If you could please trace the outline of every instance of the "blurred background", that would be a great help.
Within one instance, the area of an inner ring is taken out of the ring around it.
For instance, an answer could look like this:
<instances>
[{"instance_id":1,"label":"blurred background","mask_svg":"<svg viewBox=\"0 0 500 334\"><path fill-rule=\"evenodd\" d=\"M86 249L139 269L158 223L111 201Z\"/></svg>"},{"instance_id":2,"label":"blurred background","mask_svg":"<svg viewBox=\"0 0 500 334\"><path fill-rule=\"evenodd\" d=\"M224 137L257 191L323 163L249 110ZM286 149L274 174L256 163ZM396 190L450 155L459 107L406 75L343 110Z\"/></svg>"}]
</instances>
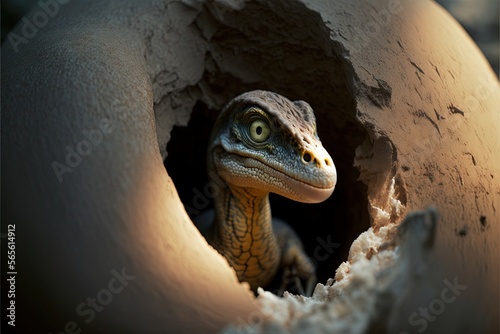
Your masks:
<instances>
[{"instance_id":1,"label":"blurred background","mask_svg":"<svg viewBox=\"0 0 500 334\"><path fill-rule=\"evenodd\" d=\"M499 76L499 59L500 55L499 34L500 28L499 23L500 11L499 0L435 0L450 12L461 24L478 45L483 52L490 63L495 73Z\"/></svg>"},{"instance_id":2,"label":"blurred background","mask_svg":"<svg viewBox=\"0 0 500 334\"><path fill-rule=\"evenodd\" d=\"M435 0L450 12L462 25L469 34L475 41L483 52L490 63L497 76L499 75L499 59L500 55L499 34L500 28L499 23L500 11L499 0ZM1 37L2 43L8 33L21 18L33 6L39 1L37 0L2 0L1 5Z\"/></svg>"}]
</instances>

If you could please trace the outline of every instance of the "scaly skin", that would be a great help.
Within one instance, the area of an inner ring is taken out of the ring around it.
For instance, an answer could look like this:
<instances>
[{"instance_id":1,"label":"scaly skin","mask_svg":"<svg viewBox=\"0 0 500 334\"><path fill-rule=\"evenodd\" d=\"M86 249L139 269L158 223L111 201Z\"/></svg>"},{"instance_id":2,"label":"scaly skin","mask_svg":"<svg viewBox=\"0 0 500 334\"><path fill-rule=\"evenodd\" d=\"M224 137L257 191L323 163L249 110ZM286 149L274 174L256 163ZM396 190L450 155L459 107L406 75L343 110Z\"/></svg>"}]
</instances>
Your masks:
<instances>
[{"instance_id":1,"label":"scaly skin","mask_svg":"<svg viewBox=\"0 0 500 334\"><path fill-rule=\"evenodd\" d=\"M308 104L302 101L291 101L275 93L264 91L253 91L241 95L230 101L220 114L213 129L207 156L209 175L213 182L225 185L218 189L215 199L215 212L214 223L202 232L212 246L225 256L236 272L240 281L248 282L254 291L260 286L264 287L272 280L280 267L293 272L303 279L314 277L314 266L304 253L301 241L290 227L281 221L272 220L268 194L273 192L299 202L314 203L323 201L331 195L336 183L336 171L330 156L323 147L316 133L316 121L312 110Z\"/></svg>"}]
</instances>

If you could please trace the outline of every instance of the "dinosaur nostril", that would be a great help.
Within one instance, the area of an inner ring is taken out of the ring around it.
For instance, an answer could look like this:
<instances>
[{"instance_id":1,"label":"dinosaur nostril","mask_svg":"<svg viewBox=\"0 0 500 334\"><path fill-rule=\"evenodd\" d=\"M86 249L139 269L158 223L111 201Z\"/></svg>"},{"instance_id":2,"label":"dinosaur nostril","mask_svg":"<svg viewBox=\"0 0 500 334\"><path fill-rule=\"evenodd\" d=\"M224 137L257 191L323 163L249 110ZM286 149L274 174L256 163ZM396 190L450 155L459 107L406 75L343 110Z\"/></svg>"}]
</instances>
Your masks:
<instances>
[{"instance_id":1,"label":"dinosaur nostril","mask_svg":"<svg viewBox=\"0 0 500 334\"><path fill-rule=\"evenodd\" d=\"M310 154L309 153L305 153L303 156L303 160L308 163L312 160L312 158Z\"/></svg>"},{"instance_id":2,"label":"dinosaur nostril","mask_svg":"<svg viewBox=\"0 0 500 334\"><path fill-rule=\"evenodd\" d=\"M329 166L330 166L330 160L328 159L326 159L324 160L326 165Z\"/></svg>"}]
</instances>

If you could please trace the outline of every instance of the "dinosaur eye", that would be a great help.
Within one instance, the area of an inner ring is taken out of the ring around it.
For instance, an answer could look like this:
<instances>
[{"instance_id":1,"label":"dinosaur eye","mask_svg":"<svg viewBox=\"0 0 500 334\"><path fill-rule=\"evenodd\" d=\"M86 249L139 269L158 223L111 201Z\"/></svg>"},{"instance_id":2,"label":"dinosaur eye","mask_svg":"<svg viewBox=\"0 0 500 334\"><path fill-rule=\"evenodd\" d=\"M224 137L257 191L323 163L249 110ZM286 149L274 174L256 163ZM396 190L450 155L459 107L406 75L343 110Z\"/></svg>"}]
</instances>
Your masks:
<instances>
[{"instance_id":1,"label":"dinosaur eye","mask_svg":"<svg viewBox=\"0 0 500 334\"><path fill-rule=\"evenodd\" d=\"M269 138L271 131L271 130L267 122L263 121L265 120L257 119L259 120L255 120L250 124L249 131L249 135L251 139L257 143L261 143L265 141Z\"/></svg>"}]
</instances>

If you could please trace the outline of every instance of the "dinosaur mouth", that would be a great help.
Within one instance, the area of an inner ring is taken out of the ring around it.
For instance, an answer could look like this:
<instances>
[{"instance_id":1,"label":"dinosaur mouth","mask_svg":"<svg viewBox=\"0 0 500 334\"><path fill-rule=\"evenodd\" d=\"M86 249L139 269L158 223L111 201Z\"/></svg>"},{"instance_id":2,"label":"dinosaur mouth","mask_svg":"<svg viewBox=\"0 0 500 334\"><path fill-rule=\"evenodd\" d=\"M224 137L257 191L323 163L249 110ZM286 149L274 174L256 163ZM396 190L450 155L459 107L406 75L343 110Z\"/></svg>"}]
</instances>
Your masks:
<instances>
[{"instance_id":1,"label":"dinosaur mouth","mask_svg":"<svg viewBox=\"0 0 500 334\"><path fill-rule=\"evenodd\" d=\"M255 168L267 174L271 180L278 182L270 182L272 188L278 188L272 192L274 192L297 201L307 203L318 203L323 201L330 197L335 188L336 182L336 173L328 174L325 173L321 178L317 176L308 180L300 179L295 176L290 175L275 168L257 159L232 153L230 155L241 163L245 168Z\"/></svg>"}]
</instances>

